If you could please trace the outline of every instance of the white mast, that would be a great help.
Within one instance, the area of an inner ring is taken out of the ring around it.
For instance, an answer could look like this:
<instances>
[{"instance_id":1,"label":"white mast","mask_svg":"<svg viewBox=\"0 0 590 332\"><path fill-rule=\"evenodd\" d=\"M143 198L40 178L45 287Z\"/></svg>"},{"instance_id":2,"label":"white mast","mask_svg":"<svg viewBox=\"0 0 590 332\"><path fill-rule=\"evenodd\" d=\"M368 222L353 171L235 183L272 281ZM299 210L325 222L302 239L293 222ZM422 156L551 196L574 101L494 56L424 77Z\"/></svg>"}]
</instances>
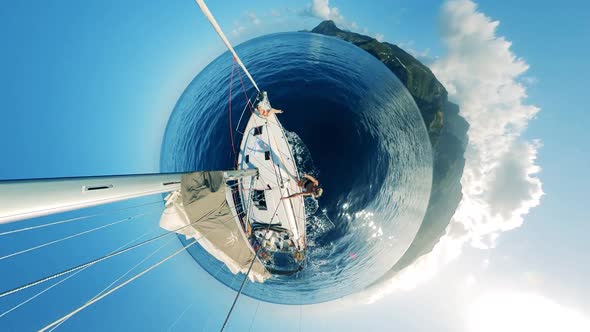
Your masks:
<instances>
[{"instance_id":1,"label":"white mast","mask_svg":"<svg viewBox=\"0 0 590 332\"><path fill-rule=\"evenodd\" d=\"M234 58L243 70L258 92L260 92L260 90L250 74L235 51L213 16L206 5L203 0L196 0L197 3L206 17L207 17L209 21L224 43L231 53L233 54Z\"/></svg>"},{"instance_id":2,"label":"white mast","mask_svg":"<svg viewBox=\"0 0 590 332\"><path fill-rule=\"evenodd\" d=\"M89 177L33 180L0 181L0 223L4 223L37 217L99 205L127 199L171 191L179 189L182 173L174 174L132 175L103 177Z\"/></svg>"},{"instance_id":3,"label":"white mast","mask_svg":"<svg viewBox=\"0 0 590 332\"><path fill-rule=\"evenodd\" d=\"M133 198L179 190L182 176L189 173L170 173L164 174L130 175L48 179L28 180L0 181L0 224L84 208ZM254 176L257 171L247 170L224 171L225 180L238 178L246 175Z\"/></svg>"}]
</instances>

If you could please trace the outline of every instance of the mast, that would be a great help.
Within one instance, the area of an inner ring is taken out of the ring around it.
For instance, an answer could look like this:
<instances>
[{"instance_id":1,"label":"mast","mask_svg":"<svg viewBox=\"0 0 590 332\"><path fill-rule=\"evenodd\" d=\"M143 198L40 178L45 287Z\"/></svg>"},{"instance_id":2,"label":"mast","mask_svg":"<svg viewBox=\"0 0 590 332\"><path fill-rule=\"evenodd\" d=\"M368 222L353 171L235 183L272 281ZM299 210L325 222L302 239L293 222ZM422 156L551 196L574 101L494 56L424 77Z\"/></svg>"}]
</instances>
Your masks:
<instances>
[{"instance_id":1,"label":"mast","mask_svg":"<svg viewBox=\"0 0 590 332\"><path fill-rule=\"evenodd\" d=\"M182 176L190 173L170 173L166 174L154 174L66 178L0 181L0 224L84 208L145 196L179 190ZM256 170L224 171L225 180L233 179L248 175L252 176L256 174Z\"/></svg>"},{"instance_id":2,"label":"mast","mask_svg":"<svg viewBox=\"0 0 590 332\"><path fill-rule=\"evenodd\" d=\"M203 0L196 0L196 2L215 30L233 56L236 61L244 71L247 76L258 92L260 92L260 90L250 74L235 51L227 38L221 29L216 20L211 13L206 5Z\"/></svg>"},{"instance_id":3,"label":"mast","mask_svg":"<svg viewBox=\"0 0 590 332\"><path fill-rule=\"evenodd\" d=\"M172 191L179 189L182 173L173 173L171 174L127 175L45 179L0 181L0 223L5 223L79 209L144 196Z\"/></svg>"}]
</instances>

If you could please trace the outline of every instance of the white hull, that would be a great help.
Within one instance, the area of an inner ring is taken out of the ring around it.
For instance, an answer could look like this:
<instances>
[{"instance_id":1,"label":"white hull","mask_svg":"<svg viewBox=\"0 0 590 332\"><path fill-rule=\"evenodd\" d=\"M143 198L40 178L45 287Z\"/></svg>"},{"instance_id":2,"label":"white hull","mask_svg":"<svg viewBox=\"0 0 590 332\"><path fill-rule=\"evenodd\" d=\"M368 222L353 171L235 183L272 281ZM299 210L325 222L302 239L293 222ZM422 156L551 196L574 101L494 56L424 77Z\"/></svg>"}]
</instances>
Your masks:
<instances>
[{"instance_id":1,"label":"white hull","mask_svg":"<svg viewBox=\"0 0 590 332\"><path fill-rule=\"evenodd\" d=\"M272 219L272 224L291 231L296 250L305 250L305 216L304 201L301 196L283 200L280 199L301 191L297 184L298 174L297 167L282 127L274 113L267 118L263 118L257 114L252 114L244 131L244 136L241 143L238 164L238 169L258 169L259 177L244 177L241 182L241 202L249 202L251 190L257 190L259 195L263 191L266 208L257 205L255 198L250 209L250 224L259 223L268 224Z\"/></svg>"}]
</instances>

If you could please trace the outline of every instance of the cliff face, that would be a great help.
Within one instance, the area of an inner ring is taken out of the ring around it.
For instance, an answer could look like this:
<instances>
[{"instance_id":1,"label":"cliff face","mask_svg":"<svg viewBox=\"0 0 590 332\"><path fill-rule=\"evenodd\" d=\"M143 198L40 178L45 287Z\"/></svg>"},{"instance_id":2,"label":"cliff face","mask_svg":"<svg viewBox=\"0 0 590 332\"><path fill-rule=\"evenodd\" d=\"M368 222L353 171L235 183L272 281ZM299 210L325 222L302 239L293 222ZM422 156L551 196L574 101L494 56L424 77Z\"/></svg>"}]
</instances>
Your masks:
<instances>
[{"instance_id":1,"label":"cliff face","mask_svg":"<svg viewBox=\"0 0 590 332\"><path fill-rule=\"evenodd\" d=\"M328 20L323 22L310 32L336 37L352 43L368 52L385 64L400 80L406 87L413 97L420 111L429 131L430 138L434 147L437 143L442 129L443 113L444 107L447 100L447 92L428 67L424 65L409 54L397 46L386 42L380 42L373 38L355 33L341 30L335 25L333 21Z\"/></svg>"},{"instance_id":2,"label":"cliff face","mask_svg":"<svg viewBox=\"0 0 590 332\"><path fill-rule=\"evenodd\" d=\"M427 128L433 149L433 182L430 200L424 219L415 239L407 251L393 269L400 270L412 263L415 259L426 253L430 252L443 234L462 197L460 180L463 172L464 164L464 154L467 143L467 134L468 124L459 114L458 106L449 102L447 98L447 92L428 67L397 46L386 42L380 42L373 38L356 33L340 30L332 21L328 20L321 23L310 32L336 37L352 43L368 52L385 64L400 80L406 87L415 100Z\"/></svg>"}]
</instances>

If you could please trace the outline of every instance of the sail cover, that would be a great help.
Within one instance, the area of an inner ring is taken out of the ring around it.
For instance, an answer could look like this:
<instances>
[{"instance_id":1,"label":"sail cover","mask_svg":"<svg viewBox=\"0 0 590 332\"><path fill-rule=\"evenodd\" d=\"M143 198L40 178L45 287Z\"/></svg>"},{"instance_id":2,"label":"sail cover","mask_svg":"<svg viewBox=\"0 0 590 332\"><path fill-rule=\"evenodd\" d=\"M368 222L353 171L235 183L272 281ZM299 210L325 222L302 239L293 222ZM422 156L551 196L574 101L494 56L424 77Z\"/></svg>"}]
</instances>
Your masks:
<instances>
[{"instance_id":1,"label":"sail cover","mask_svg":"<svg viewBox=\"0 0 590 332\"><path fill-rule=\"evenodd\" d=\"M246 274L253 259L256 259L248 276L252 282L262 282L270 276L262 264L256 257L242 229L236 216L236 212L231 199L231 189L227 187L223 171L213 171L209 172L196 172L188 174L182 176L180 191L172 192L166 199L166 207L160 220L160 227L169 231L173 231L185 235L187 239L194 238L211 255L226 265L231 272L235 274L239 272Z\"/></svg>"}]
</instances>

